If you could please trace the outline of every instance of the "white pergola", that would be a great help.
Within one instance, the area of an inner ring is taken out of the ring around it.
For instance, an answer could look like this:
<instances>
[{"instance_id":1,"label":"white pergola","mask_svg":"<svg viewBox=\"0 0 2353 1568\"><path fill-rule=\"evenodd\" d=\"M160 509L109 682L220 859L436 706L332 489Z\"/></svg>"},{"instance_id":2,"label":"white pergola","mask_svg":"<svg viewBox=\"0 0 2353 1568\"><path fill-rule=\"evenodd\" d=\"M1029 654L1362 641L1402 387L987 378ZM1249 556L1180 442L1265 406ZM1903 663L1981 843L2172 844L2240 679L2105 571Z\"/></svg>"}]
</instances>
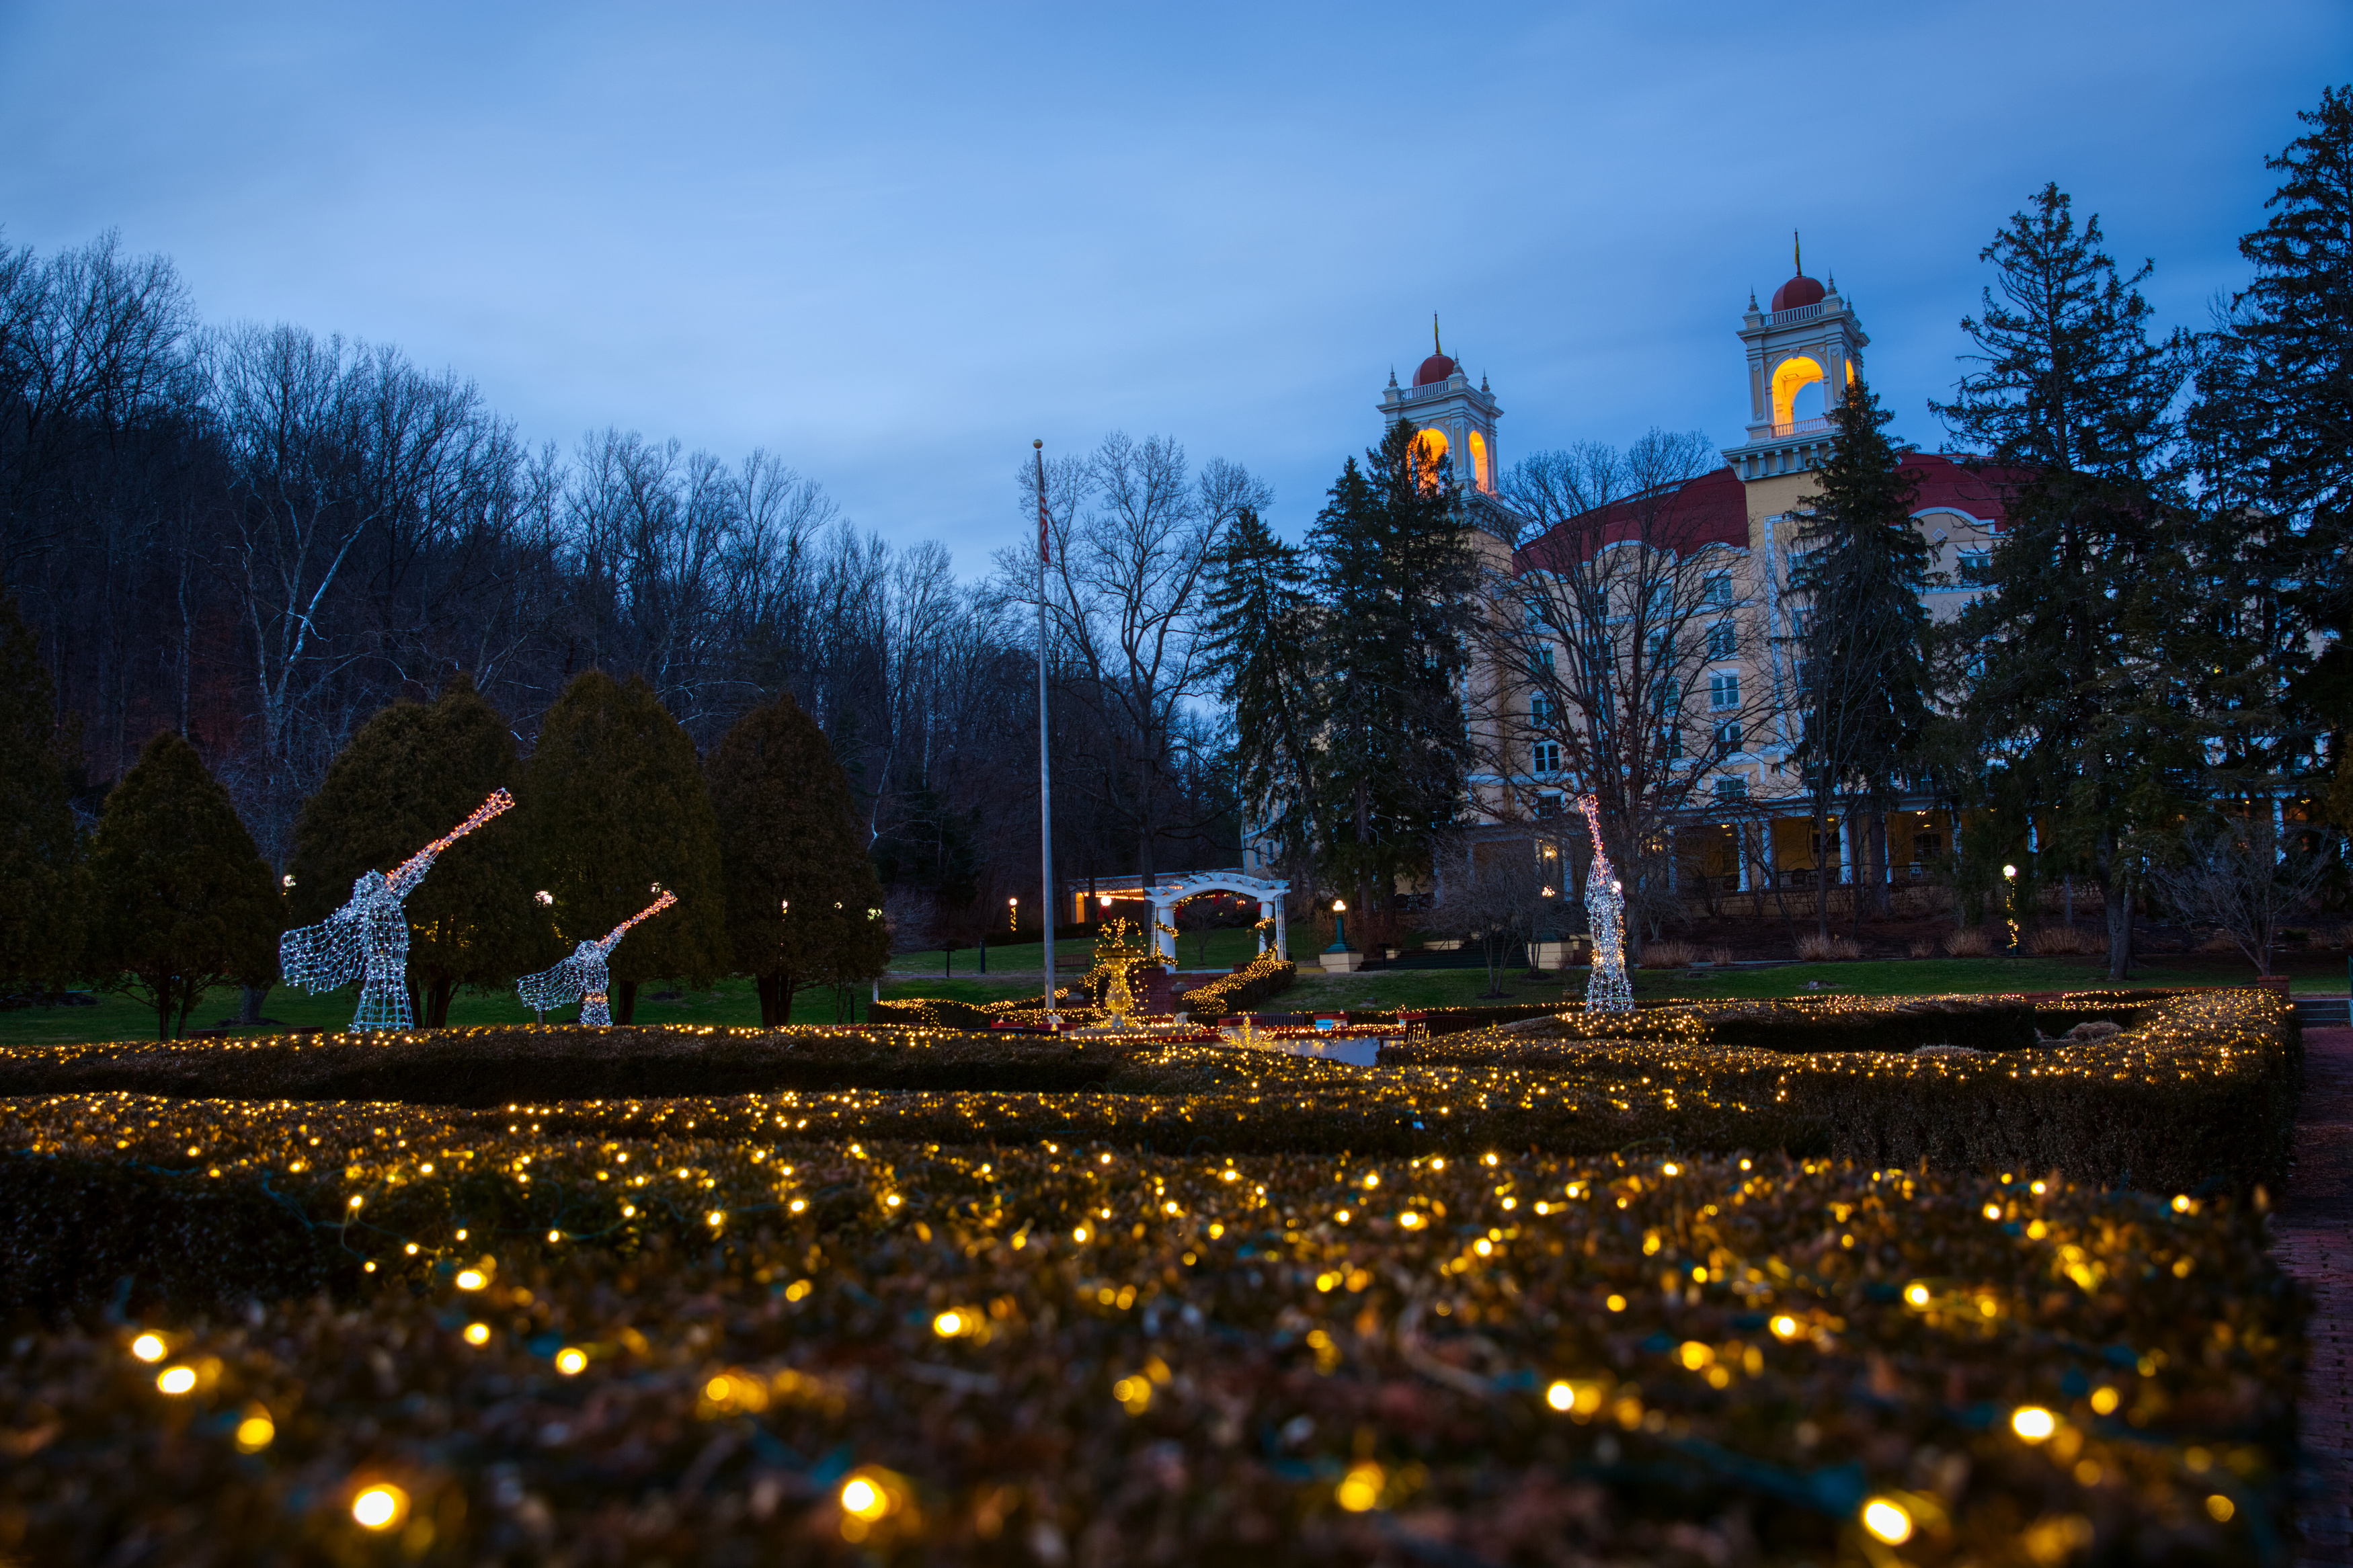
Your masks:
<instances>
[{"instance_id":1,"label":"white pergola","mask_svg":"<svg viewBox=\"0 0 2353 1568\"><path fill-rule=\"evenodd\" d=\"M1257 899L1261 922L1271 919L1274 923L1271 947L1278 953L1284 952L1285 916L1284 899L1288 889L1288 882L1250 877L1235 871L1200 871L1161 881L1145 891L1153 907L1153 939L1155 948L1173 970L1176 961L1174 912L1178 902L1204 893L1227 892ZM1270 935L1262 929L1259 933L1261 955L1269 951Z\"/></svg>"}]
</instances>

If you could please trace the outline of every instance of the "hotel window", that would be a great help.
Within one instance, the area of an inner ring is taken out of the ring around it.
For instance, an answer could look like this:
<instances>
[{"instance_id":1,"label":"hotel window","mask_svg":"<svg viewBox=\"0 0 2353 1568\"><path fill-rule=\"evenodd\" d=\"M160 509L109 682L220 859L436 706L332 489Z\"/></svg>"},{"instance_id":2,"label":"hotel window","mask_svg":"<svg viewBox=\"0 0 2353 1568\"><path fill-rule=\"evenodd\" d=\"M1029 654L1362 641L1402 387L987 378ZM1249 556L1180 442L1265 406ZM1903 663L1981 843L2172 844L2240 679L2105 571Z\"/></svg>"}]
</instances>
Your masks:
<instances>
[{"instance_id":1,"label":"hotel window","mask_svg":"<svg viewBox=\"0 0 2353 1568\"><path fill-rule=\"evenodd\" d=\"M1957 553L1957 576L1962 584L1981 585L1991 582L1990 552L1986 551L1964 551Z\"/></svg>"},{"instance_id":2,"label":"hotel window","mask_svg":"<svg viewBox=\"0 0 2353 1568\"><path fill-rule=\"evenodd\" d=\"M1739 675L1734 671L1710 675L1709 689L1711 707L1718 710L1736 709L1740 706Z\"/></svg>"},{"instance_id":3,"label":"hotel window","mask_svg":"<svg viewBox=\"0 0 2353 1568\"><path fill-rule=\"evenodd\" d=\"M1715 781L1715 794L1719 801L1746 800L1747 794L1747 781L1741 777L1720 777Z\"/></svg>"},{"instance_id":4,"label":"hotel window","mask_svg":"<svg viewBox=\"0 0 2353 1568\"><path fill-rule=\"evenodd\" d=\"M1539 730L1550 728L1554 722L1555 707L1548 694L1540 691L1532 695L1530 701L1530 721L1532 725Z\"/></svg>"},{"instance_id":5,"label":"hotel window","mask_svg":"<svg viewBox=\"0 0 2353 1568\"><path fill-rule=\"evenodd\" d=\"M1556 818L1563 815L1564 797L1559 792L1546 792L1537 795L1535 805L1535 816L1541 819Z\"/></svg>"},{"instance_id":6,"label":"hotel window","mask_svg":"<svg viewBox=\"0 0 2353 1568\"><path fill-rule=\"evenodd\" d=\"M1715 606L1728 606L1732 601L1732 585L1729 574L1718 573L1708 575L1704 581L1702 588L1702 603Z\"/></svg>"},{"instance_id":7,"label":"hotel window","mask_svg":"<svg viewBox=\"0 0 2353 1568\"><path fill-rule=\"evenodd\" d=\"M1736 630L1731 619L1724 619L1712 624L1707 630L1707 657L1712 659L1730 658L1734 656L1736 648Z\"/></svg>"},{"instance_id":8,"label":"hotel window","mask_svg":"<svg viewBox=\"0 0 2353 1568\"><path fill-rule=\"evenodd\" d=\"M1717 726L1715 732L1715 742L1720 748L1731 751L1738 751L1743 740L1743 728L1738 722L1728 722Z\"/></svg>"},{"instance_id":9,"label":"hotel window","mask_svg":"<svg viewBox=\"0 0 2353 1568\"><path fill-rule=\"evenodd\" d=\"M1669 724L1661 726L1659 731L1661 755L1669 760L1680 759L1685 755L1682 732L1678 726Z\"/></svg>"},{"instance_id":10,"label":"hotel window","mask_svg":"<svg viewBox=\"0 0 2353 1568\"><path fill-rule=\"evenodd\" d=\"M1558 742L1538 742L1533 749L1533 764L1535 772L1540 774L1558 773L1561 767L1561 754Z\"/></svg>"}]
</instances>

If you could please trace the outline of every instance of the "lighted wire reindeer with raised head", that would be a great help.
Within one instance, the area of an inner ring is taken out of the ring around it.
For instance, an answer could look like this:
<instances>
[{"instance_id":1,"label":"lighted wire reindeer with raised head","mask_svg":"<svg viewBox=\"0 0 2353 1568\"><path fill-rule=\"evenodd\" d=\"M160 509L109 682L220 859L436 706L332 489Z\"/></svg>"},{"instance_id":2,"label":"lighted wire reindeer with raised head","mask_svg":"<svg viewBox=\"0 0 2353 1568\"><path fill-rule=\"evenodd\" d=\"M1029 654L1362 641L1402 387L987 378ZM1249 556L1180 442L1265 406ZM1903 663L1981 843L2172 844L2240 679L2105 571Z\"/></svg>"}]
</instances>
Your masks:
<instances>
[{"instance_id":1,"label":"lighted wire reindeer with raised head","mask_svg":"<svg viewBox=\"0 0 2353 1568\"><path fill-rule=\"evenodd\" d=\"M1592 958L1586 1005L1588 1012L1632 1011L1634 1003L1624 963L1624 902L1622 886L1607 854L1600 827L1598 797L1588 793L1576 802L1588 821L1594 850L1584 895L1591 934Z\"/></svg>"},{"instance_id":2,"label":"lighted wire reindeer with raised head","mask_svg":"<svg viewBox=\"0 0 2353 1568\"><path fill-rule=\"evenodd\" d=\"M514 805L511 794L500 788L450 833L433 841L390 873L365 871L354 879L351 900L322 923L288 931L281 937L280 963L286 983L318 993L335 989L357 980L363 984L352 1027L355 1031L413 1028L414 1018L405 973L410 938L403 904L445 848Z\"/></svg>"},{"instance_id":3,"label":"lighted wire reindeer with raised head","mask_svg":"<svg viewBox=\"0 0 2353 1568\"><path fill-rule=\"evenodd\" d=\"M675 895L665 889L655 902L620 924L601 940L582 940L573 954L548 970L520 979L517 988L523 1003L538 1013L580 1001L583 1006L578 1022L586 1026L610 1026L608 954L630 928L678 902Z\"/></svg>"}]
</instances>

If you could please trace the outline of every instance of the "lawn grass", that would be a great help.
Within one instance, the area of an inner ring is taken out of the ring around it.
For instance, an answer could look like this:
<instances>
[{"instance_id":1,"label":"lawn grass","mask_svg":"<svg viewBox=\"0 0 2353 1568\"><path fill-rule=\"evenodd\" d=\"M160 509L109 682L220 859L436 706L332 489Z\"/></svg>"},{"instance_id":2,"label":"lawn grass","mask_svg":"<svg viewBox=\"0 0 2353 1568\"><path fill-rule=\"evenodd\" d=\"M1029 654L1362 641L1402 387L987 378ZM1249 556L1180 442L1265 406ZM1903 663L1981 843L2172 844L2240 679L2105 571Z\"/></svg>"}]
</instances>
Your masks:
<instances>
[{"instance_id":1,"label":"lawn grass","mask_svg":"<svg viewBox=\"0 0 2353 1568\"><path fill-rule=\"evenodd\" d=\"M1802 963L1719 971L1637 970L1634 989L1641 999L1726 1000L1840 993L1862 996L2106 989L2105 962L2094 958L2019 956ZM1301 957L1298 982L1269 1006L1293 1011L1465 1006L1489 1001L1485 969L1363 971L1349 974L1325 975L1310 956ZM943 978L940 952L898 955L881 991L885 1001L934 996L980 1005L1037 991L1040 945L1034 942L989 948L990 973L980 975L973 950L956 952L954 978ZM93 1006L37 1007L0 1013L0 1046L153 1038L157 1031L153 1011L128 997L106 994ZM757 1026L758 1000L750 980L733 976L706 990L685 990L674 1000L653 999L666 986L649 983L638 994L638 1023ZM2129 983L2137 986L2242 986L2252 983L2248 966L2211 954L2168 954L2142 960ZM339 1028L348 1024L355 1004L353 989L315 996L282 986L270 991L261 1011L279 1026ZM451 1026L529 1022L533 1016L510 989L493 993L461 991L452 999ZM2282 958L2295 994L2344 994L2348 989L2344 961L2331 952ZM1583 994L1585 970L1529 980L1524 971L1507 972L1504 988L1512 1002L1539 1002ZM1238 930L1208 932L1209 968L1244 961L1255 952L1255 932ZM794 1024L836 1022L834 993L818 988L796 996ZM236 991L212 992L190 1016L190 1028L218 1026L237 1009ZM1093 950L1091 940L1068 940L1055 944L1066 984ZM1196 938L1185 936L1179 962L1195 967ZM867 1003L861 993L856 1009L861 1022Z\"/></svg>"}]
</instances>

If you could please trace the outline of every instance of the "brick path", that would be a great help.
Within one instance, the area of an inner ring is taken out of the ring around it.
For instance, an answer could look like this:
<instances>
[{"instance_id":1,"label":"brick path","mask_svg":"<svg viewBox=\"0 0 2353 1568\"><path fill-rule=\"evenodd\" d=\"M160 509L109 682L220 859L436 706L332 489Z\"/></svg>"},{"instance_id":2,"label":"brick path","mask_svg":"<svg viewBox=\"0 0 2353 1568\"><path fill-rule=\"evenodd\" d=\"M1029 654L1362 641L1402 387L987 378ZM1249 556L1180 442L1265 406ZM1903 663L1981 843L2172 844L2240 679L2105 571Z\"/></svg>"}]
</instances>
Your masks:
<instances>
[{"instance_id":1,"label":"brick path","mask_svg":"<svg viewBox=\"0 0 2353 1568\"><path fill-rule=\"evenodd\" d=\"M2307 1028L2304 1034L2307 1053L2305 1095L2299 1118L2297 1163L2287 1194L2273 1219L2274 1246L2278 1260L2312 1290L2311 1355L2302 1392L2301 1428L2307 1466L2300 1509L2304 1539L2298 1563L2318 1568L2353 1568L2353 1028Z\"/></svg>"}]
</instances>

